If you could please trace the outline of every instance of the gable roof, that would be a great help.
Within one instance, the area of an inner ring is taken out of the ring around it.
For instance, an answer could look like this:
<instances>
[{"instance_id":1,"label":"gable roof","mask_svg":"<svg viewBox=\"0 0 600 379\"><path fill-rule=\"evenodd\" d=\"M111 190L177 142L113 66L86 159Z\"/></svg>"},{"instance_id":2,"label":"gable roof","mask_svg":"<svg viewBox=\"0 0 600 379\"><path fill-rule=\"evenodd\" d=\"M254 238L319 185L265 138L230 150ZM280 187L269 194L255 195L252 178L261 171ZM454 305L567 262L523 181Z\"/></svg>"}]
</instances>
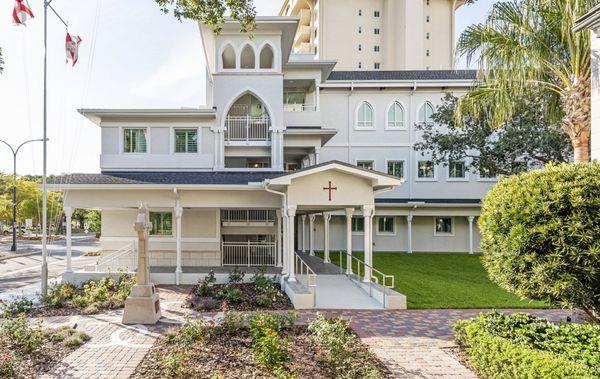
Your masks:
<instances>
[{"instance_id":1,"label":"gable roof","mask_svg":"<svg viewBox=\"0 0 600 379\"><path fill-rule=\"evenodd\" d=\"M373 186L376 187L393 187L401 185L404 181L394 176L367 169L362 168L343 162L334 160L287 173L282 174L266 180L266 185L289 185L293 179L309 175L328 170L333 170L372 180Z\"/></svg>"}]
</instances>

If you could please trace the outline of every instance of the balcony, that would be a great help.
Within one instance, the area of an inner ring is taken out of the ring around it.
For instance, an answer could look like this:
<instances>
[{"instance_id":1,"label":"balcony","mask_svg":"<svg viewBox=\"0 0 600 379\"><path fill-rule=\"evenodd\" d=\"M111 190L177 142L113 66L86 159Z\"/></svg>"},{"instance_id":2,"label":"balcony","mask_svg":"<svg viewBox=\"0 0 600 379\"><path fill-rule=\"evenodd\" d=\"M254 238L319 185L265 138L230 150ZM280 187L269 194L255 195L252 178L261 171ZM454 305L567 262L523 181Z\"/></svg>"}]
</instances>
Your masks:
<instances>
[{"instance_id":1,"label":"balcony","mask_svg":"<svg viewBox=\"0 0 600 379\"><path fill-rule=\"evenodd\" d=\"M298 47L301 43L310 41L311 33L311 27L306 25L301 25L303 26L299 26L295 37L295 42L293 46Z\"/></svg>"},{"instance_id":2,"label":"balcony","mask_svg":"<svg viewBox=\"0 0 600 379\"><path fill-rule=\"evenodd\" d=\"M225 141L229 143L234 142L244 142L247 144L251 142L267 142L271 140L271 135L270 131L271 123L269 115L255 116L245 115L247 116L226 116L226 122Z\"/></svg>"},{"instance_id":3,"label":"balcony","mask_svg":"<svg viewBox=\"0 0 600 379\"><path fill-rule=\"evenodd\" d=\"M304 103L305 104L299 103L292 103L288 104L284 104L284 112L312 112L316 111L316 105L312 104Z\"/></svg>"},{"instance_id":4,"label":"balcony","mask_svg":"<svg viewBox=\"0 0 600 379\"><path fill-rule=\"evenodd\" d=\"M270 227L274 226L275 220L275 211L271 210L249 210L231 209L221 210L221 218L222 226L254 226L252 227L261 226L266 226Z\"/></svg>"}]
</instances>

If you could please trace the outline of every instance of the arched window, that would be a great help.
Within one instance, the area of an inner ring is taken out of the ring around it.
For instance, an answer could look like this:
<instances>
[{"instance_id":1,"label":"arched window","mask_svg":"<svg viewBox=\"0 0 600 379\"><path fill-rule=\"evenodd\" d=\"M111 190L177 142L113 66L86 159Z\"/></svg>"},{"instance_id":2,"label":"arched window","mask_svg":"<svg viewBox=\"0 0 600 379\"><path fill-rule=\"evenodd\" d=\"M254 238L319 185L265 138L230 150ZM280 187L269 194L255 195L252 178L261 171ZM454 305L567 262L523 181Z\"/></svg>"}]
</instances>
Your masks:
<instances>
[{"instance_id":1,"label":"arched window","mask_svg":"<svg viewBox=\"0 0 600 379\"><path fill-rule=\"evenodd\" d=\"M260 63L260 69L273 69L274 67L274 55L273 50L270 45L266 44L262 49L260 53L259 59Z\"/></svg>"},{"instance_id":2,"label":"arched window","mask_svg":"<svg viewBox=\"0 0 600 379\"><path fill-rule=\"evenodd\" d=\"M222 68L225 69L235 69L236 67L236 55L234 50L232 46L231 45L227 45L227 46L223 51L221 56L222 62Z\"/></svg>"},{"instance_id":3,"label":"arched window","mask_svg":"<svg viewBox=\"0 0 600 379\"><path fill-rule=\"evenodd\" d=\"M357 125L356 123L357 128L373 128L374 124L374 115L373 108L370 103L365 101L360 105L358 109L357 120Z\"/></svg>"},{"instance_id":4,"label":"arched window","mask_svg":"<svg viewBox=\"0 0 600 379\"><path fill-rule=\"evenodd\" d=\"M255 67L255 54L252 46L248 44L243 48L243 49L241 53L240 63L240 67L243 69L254 69Z\"/></svg>"},{"instance_id":5,"label":"arched window","mask_svg":"<svg viewBox=\"0 0 600 379\"><path fill-rule=\"evenodd\" d=\"M433 124L432 114L433 115L434 114L434 110L433 106L430 102L426 102L421 108L419 112L419 117L418 119L420 123L425 124Z\"/></svg>"},{"instance_id":6,"label":"arched window","mask_svg":"<svg viewBox=\"0 0 600 379\"><path fill-rule=\"evenodd\" d=\"M399 102L395 101L388 109L387 126L389 128L404 128L404 110L402 106Z\"/></svg>"}]
</instances>

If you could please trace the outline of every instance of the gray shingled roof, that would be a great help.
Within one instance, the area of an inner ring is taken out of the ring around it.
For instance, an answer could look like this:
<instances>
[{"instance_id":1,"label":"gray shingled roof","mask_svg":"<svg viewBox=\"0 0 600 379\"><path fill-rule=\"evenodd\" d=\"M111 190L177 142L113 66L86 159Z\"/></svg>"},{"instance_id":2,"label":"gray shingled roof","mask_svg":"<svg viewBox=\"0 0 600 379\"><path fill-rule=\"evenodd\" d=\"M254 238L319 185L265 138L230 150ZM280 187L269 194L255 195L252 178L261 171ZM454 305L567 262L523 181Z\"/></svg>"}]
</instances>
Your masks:
<instances>
[{"instance_id":1,"label":"gray shingled roof","mask_svg":"<svg viewBox=\"0 0 600 379\"><path fill-rule=\"evenodd\" d=\"M477 70L400 70L398 71L333 71L328 78L329 81L408 81L431 80L475 80L477 77Z\"/></svg>"},{"instance_id":2,"label":"gray shingled roof","mask_svg":"<svg viewBox=\"0 0 600 379\"><path fill-rule=\"evenodd\" d=\"M281 172L110 172L112 173L92 174L79 174L77 173L65 176L56 177L49 180L49 184L62 185L68 183L71 185L86 185L137 184L180 185L186 184L205 185L245 185L249 183L261 182L266 179L281 175Z\"/></svg>"}]
</instances>

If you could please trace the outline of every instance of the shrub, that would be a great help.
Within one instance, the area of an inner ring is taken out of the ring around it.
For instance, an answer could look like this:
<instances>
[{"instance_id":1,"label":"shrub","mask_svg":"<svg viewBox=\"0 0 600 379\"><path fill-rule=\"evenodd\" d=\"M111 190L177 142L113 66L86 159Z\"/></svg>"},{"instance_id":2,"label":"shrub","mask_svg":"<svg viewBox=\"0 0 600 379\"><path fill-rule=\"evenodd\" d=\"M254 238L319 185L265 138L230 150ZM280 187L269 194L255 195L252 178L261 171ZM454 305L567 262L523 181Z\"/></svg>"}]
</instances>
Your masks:
<instances>
[{"instance_id":1,"label":"shrub","mask_svg":"<svg viewBox=\"0 0 600 379\"><path fill-rule=\"evenodd\" d=\"M1 334L12 348L16 348L28 353L32 352L41 346L44 340L40 322L34 327L30 326L25 315L23 314L15 318L7 319L3 321L0 330Z\"/></svg>"},{"instance_id":2,"label":"shrub","mask_svg":"<svg viewBox=\"0 0 600 379\"><path fill-rule=\"evenodd\" d=\"M229 273L229 283L234 284L242 283L245 276L245 272L239 270L237 266Z\"/></svg>"},{"instance_id":3,"label":"shrub","mask_svg":"<svg viewBox=\"0 0 600 379\"><path fill-rule=\"evenodd\" d=\"M2 351L0 353L0 378L10 378L15 377L16 373L14 360L16 360L11 353Z\"/></svg>"},{"instance_id":4,"label":"shrub","mask_svg":"<svg viewBox=\"0 0 600 379\"><path fill-rule=\"evenodd\" d=\"M207 276L206 275L202 283L200 283L196 290L197 294L204 297L207 297L212 295L212 291L211 289L212 285L216 282L216 278L213 270L211 270Z\"/></svg>"},{"instance_id":5,"label":"shrub","mask_svg":"<svg viewBox=\"0 0 600 379\"><path fill-rule=\"evenodd\" d=\"M232 304L238 303L242 301L243 296L243 292L238 288L234 287L230 285L226 285L216 296L220 299L226 300L228 302Z\"/></svg>"},{"instance_id":6,"label":"shrub","mask_svg":"<svg viewBox=\"0 0 600 379\"><path fill-rule=\"evenodd\" d=\"M232 334L236 333L245 327L245 321L247 317L245 313L233 311L229 311L224 314L223 320L222 318L221 324L227 332Z\"/></svg>"},{"instance_id":7,"label":"shrub","mask_svg":"<svg viewBox=\"0 0 600 379\"><path fill-rule=\"evenodd\" d=\"M60 283L54 285L50 287L49 292L47 296L41 298L42 303L46 306L52 308L60 308L65 307L75 294L77 290L76 286L70 283Z\"/></svg>"},{"instance_id":8,"label":"shrub","mask_svg":"<svg viewBox=\"0 0 600 379\"><path fill-rule=\"evenodd\" d=\"M25 297L17 297L8 301L0 301L0 316L6 318L13 317L23 313L27 314L33 310L33 302L29 299Z\"/></svg>"},{"instance_id":9,"label":"shrub","mask_svg":"<svg viewBox=\"0 0 600 379\"><path fill-rule=\"evenodd\" d=\"M521 314L506 316L499 313L488 313L471 320L458 321L454 326L456 342L466 350L474 367L488 378L590 378L600 376L600 327L594 325L562 324L557 326L531 315Z\"/></svg>"},{"instance_id":10,"label":"shrub","mask_svg":"<svg viewBox=\"0 0 600 379\"><path fill-rule=\"evenodd\" d=\"M380 377L378 368L372 363L371 356L368 350L362 347L359 340L349 327L346 321L340 318L332 319L325 319L322 315L318 315L317 318L309 323L308 327L319 345L325 351L322 359L334 368L336 372L336 377L343 378L376 378Z\"/></svg>"},{"instance_id":11,"label":"shrub","mask_svg":"<svg viewBox=\"0 0 600 379\"><path fill-rule=\"evenodd\" d=\"M298 316L290 311L286 313L260 312L255 312L249 317L248 326L254 338L261 337L266 329L270 329L279 333L285 328L293 325Z\"/></svg>"},{"instance_id":12,"label":"shrub","mask_svg":"<svg viewBox=\"0 0 600 379\"><path fill-rule=\"evenodd\" d=\"M580 163L576 164L549 165L545 168L501 179L484 199L479 224L482 234L483 263L491 278L503 288L524 298L549 301L566 307L581 308L591 317L600 322L600 217L600 163Z\"/></svg>"},{"instance_id":13,"label":"shrub","mask_svg":"<svg viewBox=\"0 0 600 379\"><path fill-rule=\"evenodd\" d=\"M45 339L55 342L59 342L68 347L80 346L90 339L88 335L82 332L78 331L73 327L66 326L62 326L56 329L51 329L43 331L43 335Z\"/></svg>"},{"instance_id":14,"label":"shrub","mask_svg":"<svg viewBox=\"0 0 600 379\"><path fill-rule=\"evenodd\" d=\"M253 340L252 347L255 353L257 361L263 365L279 374L284 374L284 365L290 360L290 354L286 346L288 342L287 339L282 339L277 331L269 328L264 328L261 336Z\"/></svg>"},{"instance_id":15,"label":"shrub","mask_svg":"<svg viewBox=\"0 0 600 379\"><path fill-rule=\"evenodd\" d=\"M170 329L165 335L165 341L169 344L188 346L192 345L193 343L201 340L205 340L210 337L212 329L210 327L204 320L186 319L182 327Z\"/></svg>"},{"instance_id":16,"label":"shrub","mask_svg":"<svg viewBox=\"0 0 600 379\"><path fill-rule=\"evenodd\" d=\"M182 372L185 367L185 361L187 358L187 354L184 350L179 349L172 351L162 358L161 361L162 365L165 367L167 375L170 377L176 377L181 376Z\"/></svg>"}]
</instances>

